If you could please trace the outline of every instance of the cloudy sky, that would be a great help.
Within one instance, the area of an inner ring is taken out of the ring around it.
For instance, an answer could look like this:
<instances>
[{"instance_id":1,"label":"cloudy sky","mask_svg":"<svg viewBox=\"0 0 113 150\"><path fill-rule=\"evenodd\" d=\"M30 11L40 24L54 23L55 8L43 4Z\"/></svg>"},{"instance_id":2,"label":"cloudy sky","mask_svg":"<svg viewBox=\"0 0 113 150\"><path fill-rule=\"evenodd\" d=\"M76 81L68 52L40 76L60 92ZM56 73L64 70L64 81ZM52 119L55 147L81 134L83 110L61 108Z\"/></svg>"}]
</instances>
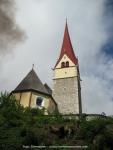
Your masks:
<instances>
[{"instance_id":1,"label":"cloudy sky","mask_svg":"<svg viewBox=\"0 0 113 150\"><path fill-rule=\"evenodd\" d=\"M82 83L81 81L82 89L82 96L83 112L88 113L100 113L104 112L109 115L113 114L113 10L113 0L16 0L16 22L19 26L21 30L25 32L24 39L17 45L8 49L5 53L0 49L0 65L1 69L0 78L0 92L5 90L10 91L14 89L23 78L31 69L33 64L35 64L35 70L42 81L48 83L52 88L52 80L53 74L52 69L55 64L60 52L63 36L66 17L68 21L69 30L72 42L75 52L79 59L80 68Z\"/></svg>"}]
</instances>

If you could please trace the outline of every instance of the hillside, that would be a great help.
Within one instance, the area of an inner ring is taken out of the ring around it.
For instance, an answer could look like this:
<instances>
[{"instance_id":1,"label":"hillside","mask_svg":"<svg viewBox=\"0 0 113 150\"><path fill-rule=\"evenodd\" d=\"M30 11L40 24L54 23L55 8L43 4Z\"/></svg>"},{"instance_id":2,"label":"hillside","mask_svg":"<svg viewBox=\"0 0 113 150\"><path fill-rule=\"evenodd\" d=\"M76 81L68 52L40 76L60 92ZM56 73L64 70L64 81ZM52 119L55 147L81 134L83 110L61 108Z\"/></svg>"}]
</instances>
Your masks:
<instances>
[{"instance_id":1,"label":"hillside","mask_svg":"<svg viewBox=\"0 0 113 150\"><path fill-rule=\"evenodd\" d=\"M0 99L0 150L22 150L23 145L27 145L28 146L33 145L38 146L38 145L42 146L44 145L48 146L53 145L66 145L70 146L79 145L86 145L92 150L112 150L113 148L113 118L109 117L98 117L93 119L87 120L85 116L81 116L81 118L80 119L65 117L65 118L59 114L54 114L51 116L44 116L43 113L44 110L25 108L24 108L19 104L17 102L13 97L9 97L9 95L5 94L1 94ZM50 148L45 148L48 149ZM62 148L65 149L67 148Z\"/></svg>"}]
</instances>

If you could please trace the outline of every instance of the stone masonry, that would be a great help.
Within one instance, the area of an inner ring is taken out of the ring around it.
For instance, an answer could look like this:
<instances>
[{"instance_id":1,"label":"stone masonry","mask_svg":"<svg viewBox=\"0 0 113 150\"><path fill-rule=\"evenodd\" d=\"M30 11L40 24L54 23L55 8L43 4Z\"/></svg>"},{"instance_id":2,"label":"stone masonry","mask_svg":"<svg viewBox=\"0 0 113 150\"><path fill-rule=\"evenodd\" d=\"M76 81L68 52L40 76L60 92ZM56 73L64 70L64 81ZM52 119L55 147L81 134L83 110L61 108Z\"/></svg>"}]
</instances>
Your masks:
<instances>
[{"instance_id":1,"label":"stone masonry","mask_svg":"<svg viewBox=\"0 0 113 150\"><path fill-rule=\"evenodd\" d=\"M69 77L71 78L55 79L54 78L53 89L53 96L55 100L57 103L59 111L62 114L79 114L79 101L78 96L79 98L78 89L79 89L78 86L78 81L77 77Z\"/></svg>"}]
</instances>

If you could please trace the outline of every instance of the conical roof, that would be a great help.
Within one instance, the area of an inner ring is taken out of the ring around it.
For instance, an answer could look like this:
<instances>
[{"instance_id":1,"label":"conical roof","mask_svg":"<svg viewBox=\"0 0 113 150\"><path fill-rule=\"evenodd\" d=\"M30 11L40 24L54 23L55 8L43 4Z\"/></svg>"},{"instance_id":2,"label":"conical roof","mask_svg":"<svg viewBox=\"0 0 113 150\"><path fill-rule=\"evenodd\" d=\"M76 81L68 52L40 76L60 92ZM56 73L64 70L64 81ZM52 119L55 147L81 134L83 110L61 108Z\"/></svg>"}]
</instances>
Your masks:
<instances>
[{"instance_id":1,"label":"conical roof","mask_svg":"<svg viewBox=\"0 0 113 150\"><path fill-rule=\"evenodd\" d=\"M70 35L69 34L67 20L66 23L65 28L63 41L61 50L59 58L55 66L59 63L65 53L68 57L69 57L74 64L78 64L78 60L75 55L72 45L70 38Z\"/></svg>"},{"instance_id":2,"label":"conical roof","mask_svg":"<svg viewBox=\"0 0 113 150\"><path fill-rule=\"evenodd\" d=\"M41 81L34 70L33 68L27 75L20 83L13 92L23 91L32 90L43 93L48 94L49 94L45 87L42 83Z\"/></svg>"},{"instance_id":3,"label":"conical roof","mask_svg":"<svg viewBox=\"0 0 113 150\"><path fill-rule=\"evenodd\" d=\"M52 90L48 85L46 82L44 85L49 94L52 95Z\"/></svg>"}]
</instances>

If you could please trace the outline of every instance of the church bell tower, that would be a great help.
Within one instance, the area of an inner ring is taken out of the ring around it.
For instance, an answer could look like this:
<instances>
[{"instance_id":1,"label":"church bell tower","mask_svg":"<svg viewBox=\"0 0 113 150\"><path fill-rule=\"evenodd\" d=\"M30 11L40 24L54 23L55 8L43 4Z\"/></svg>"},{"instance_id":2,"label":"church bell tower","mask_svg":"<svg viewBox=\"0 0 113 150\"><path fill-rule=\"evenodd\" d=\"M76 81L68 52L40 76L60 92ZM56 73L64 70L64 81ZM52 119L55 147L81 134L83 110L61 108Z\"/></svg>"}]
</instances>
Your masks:
<instances>
[{"instance_id":1,"label":"church bell tower","mask_svg":"<svg viewBox=\"0 0 113 150\"><path fill-rule=\"evenodd\" d=\"M76 56L75 55L71 42L68 29L68 25L66 21L66 23L63 41L61 50L60 55L53 70L54 71L53 84L53 89L52 94L58 106L59 112L62 114L82 114L81 94L80 77L78 60Z\"/></svg>"}]
</instances>

